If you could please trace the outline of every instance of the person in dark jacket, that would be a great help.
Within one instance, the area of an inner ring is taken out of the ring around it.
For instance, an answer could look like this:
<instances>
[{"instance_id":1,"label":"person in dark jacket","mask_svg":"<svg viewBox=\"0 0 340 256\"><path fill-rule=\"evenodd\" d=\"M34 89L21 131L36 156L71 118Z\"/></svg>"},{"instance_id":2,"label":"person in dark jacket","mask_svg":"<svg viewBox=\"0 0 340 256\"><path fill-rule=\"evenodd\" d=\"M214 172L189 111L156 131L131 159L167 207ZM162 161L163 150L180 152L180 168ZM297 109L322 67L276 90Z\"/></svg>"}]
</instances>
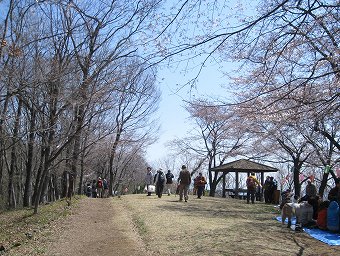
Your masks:
<instances>
[{"instance_id":1,"label":"person in dark jacket","mask_svg":"<svg viewBox=\"0 0 340 256\"><path fill-rule=\"evenodd\" d=\"M340 184L340 178L337 178L335 181L335 187L331 189L328 195L328 200L331 201L337 201L339 204L340 200L339 202L340 196L340 188L339 190Z\"/></svg>"},{"instance_id":2,"label":"person in dark jacket","mask_svg":"<svg viewBox=\"0 0 340 256\"><path fill-rule=\"evenodd\" d=\"M191 181L191 175L186 166L184 165L183 164L178 178L179 186L179 193L180 197L179 201L183 201L183 195L186 203L188 200L188 192Z\"/></svg>"},{"instance_id":3,"label":"person in dark jacket","mask_svg":"<svg viewBox=\"0 0 340 256\"><path fill-rule=\"evenodd\" d=\"M154 178L154 182L156 189L156 193L159 198L163 197L162 196L163 191L165 183L165 176L162 170L163 169L159 169L156 174Z\"/></svg>"},{"instance_id":4,"label":"person in dark jacket","mask_svg":"<svg viewBox=\"0 0 340 256\"><path fill-rule=\"evenodd\" d=\"M173 182L174 175L172 174L170 170L168 170L168 172L166 174L166 185L165 183L167 194L168 192L168 196L172 195L171 194L171 189Z\"/></svg>"}]
</instances>

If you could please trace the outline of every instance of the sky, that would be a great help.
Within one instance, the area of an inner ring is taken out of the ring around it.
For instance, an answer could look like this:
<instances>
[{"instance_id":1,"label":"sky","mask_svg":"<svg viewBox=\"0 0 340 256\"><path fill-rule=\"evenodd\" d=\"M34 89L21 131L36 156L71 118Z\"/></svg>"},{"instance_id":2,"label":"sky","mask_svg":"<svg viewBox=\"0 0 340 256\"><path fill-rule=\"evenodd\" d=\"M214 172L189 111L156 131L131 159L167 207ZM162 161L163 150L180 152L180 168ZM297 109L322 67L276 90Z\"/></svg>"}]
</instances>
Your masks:
<instances>
[{"instance_id":1,"label":"sky","mask_svg":"<svg viewBox=\"0 0 340 256\"><path fill-rule=\"evenodd\" d=\"M176 93L177 84L183 85L189 80L194 77L194 73L190 74L183 74L180 69L176 70L163 68L159 73L159 84L162 94L161 100L158 112L159 120L161 127L158 141L147 149L147 161L151 164L155 164L163 160L170 152L166 147L166 143L174 139L183 137L192 129L193 125L189 118L189 115L184 108L185 100L196 98L203 95L207 96L218 97L227 93L221 86L225 80L220 72L212 66L205 68L199 77L196 89L190 90L189 84Z\"/></svg>"},{"instance_id":2,"label":"sky","mask_svg":"<svg viewBox=\"0 0 340 256\"><path fill-rule=\"evenodd\" d=\"M192 122L188 119L189 115L184 108L184 100L189 100L204 95L220 99L222 94L227 99L227 90L222 88L222 85L228 82L219 70L221 66L221 63L218 64L214 63L212 58L205 62L205 67L199 76L196 89L191 91L188 85L175 94L177 84L183 85L197 75L197 70L190 73L181 72L186 68L186 64L190 63L199 66L197 63L202 63L204 59L195 58L193 59L187 58L188 63L180 63L176 70L164 67L158 72L159 86L162 93L162 97L158 113L161 126L161 130L159 135L159 139L155 144L151 145L147 151L147 162L151 164L156 164L162 161L170 153L166 147L166 143L174 139L184 137L193 126ZM242 10L242 13L249 15L253 13L257 1L250 2L243 0L232 0L227 3L221 0L221 4L225 4L229 7L226 11ZM216 20L221 20L223 28L225 26L224 22L226 12L214 13ZM223 63L224 72L232 72L236 65L232 63ZM231 14L228 18L230 22L238 20ZM189 29L188 34L193 33L193 38L197 28ZM242 5L241 3L245 3L244 8L240 9Z\"/></svg>"}]
</instances>

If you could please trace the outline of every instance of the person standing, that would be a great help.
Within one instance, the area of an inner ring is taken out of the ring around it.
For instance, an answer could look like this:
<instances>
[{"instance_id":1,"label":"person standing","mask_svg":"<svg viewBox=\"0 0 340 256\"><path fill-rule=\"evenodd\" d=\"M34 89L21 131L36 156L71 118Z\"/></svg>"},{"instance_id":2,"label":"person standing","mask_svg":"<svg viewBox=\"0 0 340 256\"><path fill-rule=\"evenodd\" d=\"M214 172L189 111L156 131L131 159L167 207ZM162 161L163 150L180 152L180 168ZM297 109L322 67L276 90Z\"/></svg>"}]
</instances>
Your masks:
<instances>
[{"instance_id":1,"label":"person standing","mask_svg":"<svg viewBox=\"0 0 340 256\"><path fill-rule=\"evenodd\" d=\"M207 182L204 176L202 176L202 173L198 173L200 174L194 179L197 181L197 198L200 199L203 194L205 187L205 186L207 183Z\"/></svg>"},{"instance_id":2,"label":"person standing","mask_svg":"<svg viewBox=\"0 0 340 256\"><path fill-rule=\"evenodd\" d=\"M174 176L171 172L169 169L166 175L166 189L169 197L171 194L171 187L173 183L173 180Z\"/></svg>"},{"instance_id":3,"label":"person standing","mask_svg":"<svg viewBox=\"0 0 340 256\"><path fill-rule=\"evenodd\" d=\"M151 193L150 186L153 185L153 176L152 172L151 167L147 167L147 173L145 177L145 180L147 192L147 196L151 196Z\"/></svg>"},{"instance_id":4,"label":"person standing","mask_svg":"<svg viewBox=\"0 0 340 256\"><path fill-rule=\"evenodd\" d=\"M102 198L103 196L102 191L103 193L103 182L101 178L102 177L99 177L97 183L97 197Z\"/></svg>"},{"instance_id":5,"label":"person standing","mask_svg":"<svg viewBox=\"0 0 340 256\"><path fill-rule=\"evenodd\" d=\"M194 184L193 189L193 195L197 195L197 191L198 187L199 176L197 176L194 178L194 182L193 186Z\"/></svg>"},{"instance_id":6,"label":"person standing","mask_svg":"<svg viewBox=\"0 0 340 256\"><path fill-rule=\"evenodd\" d=\"M94 179L92 182L92 198L97 198L97 181Z\"/></svg>"},{"instance_id":7,"label":"person standing","mask_svg":"<svg viewBox=\"0 0 340 256\"><path fill-rule=\"evenodd\" d=\"M252 204L254 204L255 198L255 196L257 185L261 187L261 185L260 183L255 176L255 174L253 171L250 176L249 175L246 181L247 189L247 201L248 205L251 199Z\"/></svg>"},{"instance_id":8,"label":"person standing","mask_svg":"<svg viewBox=\"0 0 340 256\"><path fill-rule=\"evenodd\" d=\"M165 176L162 170L163 169L159 169L156 174L154 178L154 182L156 189L156 193L159 198L163 197L162 196L163 191L165 182Z\"/></svg>"},{"instance_id":9,"label":"person standing","mask_svg":"<svg viewBox=\"0 0 340 256\"><path fill-rule=\"evenodd\" d=\"M183 195L186 203L188 200L188 192L191 181L191 177L190 173L185 165L182 165L178 180L179 184L179 193L180 197L179 201L183 201Z\"/></svg>"},{"instance_id":10,"label":"person standing","mask_svg":"<svg viewBox=\"0 0 340 256\"><path fill-rule=\"evenodd\" d=\"M276 187L274 180L274 177L270 176L269 179L269 188L268 186L269 202L271 203L275 203L274 200L275 202L274 197L274 193L276 189L277 185Z\"/></svg>"},{"instance_id":11,"label":"person standing","mask_svg":"<svg viewBox=\"0 0 340 256\"><path fill-rule=\"evenodd\" d=\"M270 176L267 176L265 181L264 184L263 188L264 190L264 199L266 204L272 203L270 201L270 192L271 194L270 189L271 185Z\"/></svg>"},{"instance_id":12,"label":"person standing","mask_svg":"<svg viewBox=\"0 0 340 256\"><path fill-rule=\"evenodd\" d=\"M109 192L108 194L109 190L109 188L107 180L104 178L103 181L103 185L104 193L103 197L106 198L109 196Z\"/></svg>"}]
</instances>

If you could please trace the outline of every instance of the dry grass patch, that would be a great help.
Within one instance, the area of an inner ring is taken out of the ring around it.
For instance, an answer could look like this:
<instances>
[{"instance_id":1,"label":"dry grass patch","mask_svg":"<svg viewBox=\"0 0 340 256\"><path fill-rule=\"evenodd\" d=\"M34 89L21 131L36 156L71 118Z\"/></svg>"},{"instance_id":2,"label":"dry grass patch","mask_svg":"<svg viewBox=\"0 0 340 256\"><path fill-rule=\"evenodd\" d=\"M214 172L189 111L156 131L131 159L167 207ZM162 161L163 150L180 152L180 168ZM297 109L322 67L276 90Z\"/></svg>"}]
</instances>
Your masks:
<instances>
[{"instance_id":1,"label":"dry grass patch","mask_svg":"<svg viewBox=\"0 0 340 256\"><path fill-rule=\"evenodd\" d=\"M283 226L273 218L280 213L271 205L267 205L263 203L249 204L242 200L204 197L200 200L191 197L188 203L178 201L178 197L172 196L164 196L160 199L155 196L149 197L142 195L130 195L122 198L123 203L132 218L143 224L142 238L146 244L148 250L160 255L287 255L340 255L340 247L332 247L318 241L303 233L297 233ZM141 226L137 222L136 226Z\"/></svg>"},{"instance_id":2,"label":"dry grass patch","mask_svg":"<svg viewBox=\"0 0 340 256\"><path fill-rule=\"evenodd\" d=\"M44 253L45 248L44 244L48 236L53 230L55 223L53 222L70 214L73 207L68 207L65 199L56 202L39 207L38 214L33 214L33 209L25 209L8 211L0 214L0 243L5 247L6 253L5 255L38 255ZM73 206L75 206L79 197L73 199Z\"/></svg>"}]
</instances>

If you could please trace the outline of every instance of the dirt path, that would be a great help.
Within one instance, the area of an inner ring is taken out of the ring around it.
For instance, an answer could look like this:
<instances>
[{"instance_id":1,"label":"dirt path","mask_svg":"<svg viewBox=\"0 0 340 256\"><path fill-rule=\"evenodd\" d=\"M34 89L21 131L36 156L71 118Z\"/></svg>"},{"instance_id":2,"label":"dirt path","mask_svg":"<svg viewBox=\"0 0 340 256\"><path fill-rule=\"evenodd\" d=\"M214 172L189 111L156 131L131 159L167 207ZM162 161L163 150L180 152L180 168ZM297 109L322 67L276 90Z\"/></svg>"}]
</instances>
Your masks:
<instances>
[{"instance_id":1,"label":"dirt path","mask_svg":"<svg viewBox=\"0 0 340 256\"><path fill-rule=\"evenodd\" d=\"M303 232L295 232L273 219L279 213L274 206L261 203L248 204L243 200L205 197L199 200L190 195L188 203L178 202L177 196L150 197L143 195L128 195L121 198L99 199L84 198L72 207L73 214L67 216L64 220L51 223L51 229L39 243L43 245L43 253L29 254L17 253L10 256L22 255L75 256L83 255L108 256L112 255L121 256L150 255L165 256L188 256L207 255L216 256L229 255L238 256L253 255L270 256L274 255L281 256L293 255L308 256L336 256L340 255L340 246L330 246L315 239Z\"/></svg>"},{"instance_id":2,"label":"dirt path","mask_svg":"<svg viewBox=\"0 0 340 256\"><path fill-rule=\"evenodd\" d=\"M65 256L70 255L74 256L93 255L103 255L107 256L114 255L146 255L145 247L137 232L136 232L127 212L121 204L116 203L114 208L111 199L95 199L88 198L80 202L79 208L75 214L65 218L58 231L54 232L52 240L53 242L48 249L46 255L61 255Z\"/></svg>"}]
</instances>

